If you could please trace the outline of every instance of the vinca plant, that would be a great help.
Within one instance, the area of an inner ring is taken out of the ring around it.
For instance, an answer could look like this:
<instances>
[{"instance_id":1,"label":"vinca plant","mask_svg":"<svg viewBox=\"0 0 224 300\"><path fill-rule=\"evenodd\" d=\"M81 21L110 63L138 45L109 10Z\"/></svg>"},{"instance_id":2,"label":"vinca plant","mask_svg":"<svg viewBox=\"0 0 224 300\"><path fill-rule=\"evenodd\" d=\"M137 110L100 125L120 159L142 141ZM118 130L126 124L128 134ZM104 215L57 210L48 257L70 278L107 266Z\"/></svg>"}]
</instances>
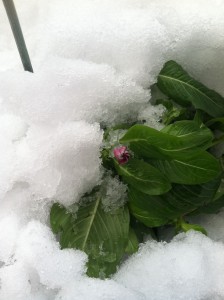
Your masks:
<instances>
[{"instance_id":1,"label":"vinca plant","mask_svg":"<svg viewBox=\"0 0 224 300\"><path fill-rule=\"evenodd\" d=\"M122 261L128 256L136 252L145 235L151 235L152 238L159 239L157 232L160 227L172 227L176 233L181 231L196 230L206 234L205 229L198 225L189 222L191 216L216 213L224 206L224 191L222 183L223 171L223 152L221 147L224 140L224 98L216 92L190 77L186 71L174 61L168 61L158 75L157 86L164 96L156 101L155 105L162 105L166 108L161 121L164 126L161 130L157 130L141 123L123 124L104 129L104 142L102 152L102 163L105 173L109 172L112 177L117 178L127 186L127 201L125 205L108 211L103 206L105 190L102 185L95 187L90 194L84 196L80 201L79 206L73 205L66 208L55 202L51 210L50 219L53 232L57 234L62 248L73 248L82 250L88 255L87 274L92 277L106 278L115 272ZM120 138L115 142L110 137L116 135Z\"/></svg>"}]
</instances>

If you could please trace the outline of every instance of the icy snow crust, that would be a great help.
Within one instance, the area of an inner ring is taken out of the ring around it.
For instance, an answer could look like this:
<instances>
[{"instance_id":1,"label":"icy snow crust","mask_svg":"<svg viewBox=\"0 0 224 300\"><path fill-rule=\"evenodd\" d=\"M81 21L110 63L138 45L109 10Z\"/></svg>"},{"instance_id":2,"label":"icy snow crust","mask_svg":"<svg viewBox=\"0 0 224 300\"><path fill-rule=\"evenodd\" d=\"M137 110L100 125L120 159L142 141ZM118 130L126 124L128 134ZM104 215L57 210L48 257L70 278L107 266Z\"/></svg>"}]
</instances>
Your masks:
<instances>
[{"instance_id":1,"label":"icy snow crust","mask_svg":"<svg viewBox=\"0 0 224 300\"><path fill-rule=\"evenodd\" d=\"M155 83L156 77L164 62L173 59L180 63L194 76L224 95L224 2L220 0L171 0L26 0L15 0L36 74L27 73L22 70L19 58L4 10L0 1L0 192L0 300L7 300L88 300L209 300L224 299L224 213L198 220L208 231L210 238L194 232L179 235L169 243L146 242L137 253L125 262L112 279L103 281L85 277L86 254L76 250L61 250L49 227L49 209L55 200L67 205L78 201L83 193L91 190L101 179L101 170L99 157L102 135L99 123L110 125L139 117L145 118L150 126L159 127L156 119L160 112L146 104L150 98L150 86ZM112 198L111 185L107 200Z\"/></svg>"}]
</instances>

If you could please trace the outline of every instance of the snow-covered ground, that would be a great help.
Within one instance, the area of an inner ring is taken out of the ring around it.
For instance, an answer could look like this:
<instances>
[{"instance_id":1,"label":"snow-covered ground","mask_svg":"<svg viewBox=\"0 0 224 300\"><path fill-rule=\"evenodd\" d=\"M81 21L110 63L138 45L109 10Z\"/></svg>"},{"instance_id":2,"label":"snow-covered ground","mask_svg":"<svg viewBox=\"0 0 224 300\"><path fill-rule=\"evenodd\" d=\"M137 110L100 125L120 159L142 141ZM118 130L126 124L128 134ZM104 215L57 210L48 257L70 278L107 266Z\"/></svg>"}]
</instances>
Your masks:
<instances>
[{"instance_id":1,"label":"snow-covered ground","mask_svg":"<svg viewBox=\"0 0 224 300\"><path fill-rule=\"evenodd\" d=\"M195 232L179 235L171 243L149 241L142 245L140 251L123 264L113 278L105 281L87 278L85 272L86 255L76 250L61 250L49 227L49 210L54 200L66 205L77 202L82 194L92 189L100 180L101 172L99 155L102 137L99 123L110 124L136 118L139 114L147 112L152 119L156 113L154 108L145 110L146 104L150 98L150 86L155 83L156 77L164 62L171 59L175 60L188 70L195 77L224 95L224 0L49 0L15 0L35 72L31 74L23 71L3 6L0 1L0 281L0 300L88 300L211 300L224 299L224 213L217 216L202 217L198 221L208 230L209 238Z\"/></svg>"}]
</instances>

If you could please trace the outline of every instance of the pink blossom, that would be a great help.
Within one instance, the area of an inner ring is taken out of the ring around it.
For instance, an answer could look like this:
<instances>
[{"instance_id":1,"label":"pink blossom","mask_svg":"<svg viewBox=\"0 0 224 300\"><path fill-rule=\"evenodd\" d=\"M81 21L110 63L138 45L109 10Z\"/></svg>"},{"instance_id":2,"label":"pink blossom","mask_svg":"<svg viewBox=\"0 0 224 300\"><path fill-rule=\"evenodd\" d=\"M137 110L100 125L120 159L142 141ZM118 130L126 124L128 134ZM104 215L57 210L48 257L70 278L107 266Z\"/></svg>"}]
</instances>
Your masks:
<instances>
[{"instance_id":1,"label":"pink blossom","mask_svg":"<svg viewBox=\"0 0 224 300\"><path fill-rule=\"evenodd\" d=\"M115 157L119 163L119 164L123 164L127 163L130 157L130 155L128 151L126 146L122 146L114 148L113 152Z\"/></svg>"}]
</instances>

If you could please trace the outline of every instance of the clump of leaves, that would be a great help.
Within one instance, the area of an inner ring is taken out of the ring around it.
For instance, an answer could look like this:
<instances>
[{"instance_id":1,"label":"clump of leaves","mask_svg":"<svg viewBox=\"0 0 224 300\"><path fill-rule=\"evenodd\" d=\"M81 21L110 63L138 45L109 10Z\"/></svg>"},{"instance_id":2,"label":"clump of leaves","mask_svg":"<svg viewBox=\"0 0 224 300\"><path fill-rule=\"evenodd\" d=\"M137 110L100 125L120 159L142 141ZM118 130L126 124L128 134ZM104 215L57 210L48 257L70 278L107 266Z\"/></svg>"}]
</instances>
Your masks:
<instances>
[{"instance_id":1,"label":"clump of leaves","mask_svg":"<svg viewBox=\"0 0 224 300\"><path fill-rule=\"evenodd\" d=\"M60 244L62 248L75 248L85 251L89 258L87 274L90 276L104 278L109 276L116 271L117 267L124 257L137 251L139 243L143 241L144 233L156 238L156 228L163 226L174 226L176 232L192 230L196 230L206 234L205 229L196 224L187 223L187 217L204 213L217 213L224 205L222 153L218 157L213 155L213 147L224 141L224 98L217 93L190 77L182 67L173 61L168 61L159 74L157 85L167 99L157 101L158 104L162 104L167 108L163 119L165 127L160 131L141 124L127 125L121 127L126 130L115 146L105 142L105 147L102 151L102 159L104 168L108 169L128 186L128 204L124 207L111 212L105 212L102 207L102 194L100 189L93 190L91 197L85 197L75 213L71 208L66 209L58 204L54 204L51 210L51 224L53 232L59 235ZM119 126L105 130L105 141L110 135L110 131L120 130ZM217 127L220 135L216 137Z\"/></svg>"},{"instance_id":2,"label":"clump of leaves","mask_svg":"<svg viewBox=\"0 0 224 300\"><path fill-rule=\"evenodd\" d=\"M99 193L95 193L90 201L87 197L81 204L77 212L73 213L72 209L68 211L66 209L58 204L54 204L52 208L50 217L52 229L55 234L59 234L60 238L60 243L62 248L75 248L86 252L89 258L87 274L92 277L97 277L104 278L115 272L118 264L119 264L128 245L129 229L129 212L127 207L120 208L110 213L103 210L101 196Z\"/></svg>"}]
</instances>

